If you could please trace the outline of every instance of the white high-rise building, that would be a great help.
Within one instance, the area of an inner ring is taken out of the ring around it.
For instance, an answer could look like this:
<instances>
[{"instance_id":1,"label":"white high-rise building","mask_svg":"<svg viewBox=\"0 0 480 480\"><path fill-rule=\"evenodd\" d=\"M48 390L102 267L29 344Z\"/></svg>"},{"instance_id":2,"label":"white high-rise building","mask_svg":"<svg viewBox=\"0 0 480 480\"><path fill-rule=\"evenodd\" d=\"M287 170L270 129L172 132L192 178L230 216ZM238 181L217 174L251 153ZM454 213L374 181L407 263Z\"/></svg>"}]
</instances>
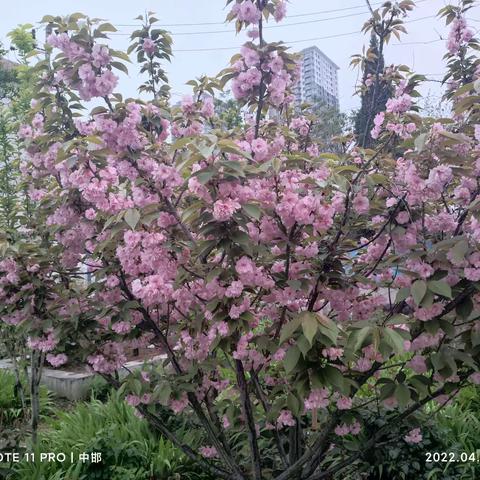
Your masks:
<instances>
[{"instance_id":1,"label":"white high-rise building","mask_svg":"<svg viewBox=\"0 0 480 480\"><path fill-rule=\"evenodd\" d=\"M316 46L311 46L301 51L301 68L299 80L295 86L294 91L297 105L304 103L322 103L339 109L338 86L338 73L339 67Z\"/></svg>"}]
</instances>

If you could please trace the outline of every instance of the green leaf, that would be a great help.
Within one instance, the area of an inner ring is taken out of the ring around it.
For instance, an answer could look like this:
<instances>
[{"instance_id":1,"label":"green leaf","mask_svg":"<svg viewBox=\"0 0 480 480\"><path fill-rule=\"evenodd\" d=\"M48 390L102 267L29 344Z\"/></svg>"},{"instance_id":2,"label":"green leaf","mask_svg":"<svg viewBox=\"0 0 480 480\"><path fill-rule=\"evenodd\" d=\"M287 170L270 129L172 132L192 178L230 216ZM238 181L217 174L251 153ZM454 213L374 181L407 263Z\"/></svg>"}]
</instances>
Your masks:
<instances>
[{"instance_id":1,"label":"green leaf","mask_svg":"<svg viewBox=\"0 0 480 480\"><path fill-rule=\"evenodd\" d=\"M129 225L132 230L134 230L139 221L141 217L140 212L136 209L130 209L125 212L124 217L125 222Z\"/></svg>"},{"instance_id":2,"label":"green leaf","mask_svg":"<svg viewBox=\"0 0 480 480\"><path fill-rule=\"evenodd\" d=\"M349 338L348 343L353 345L352 346L353 351L355 351L359 350L359 348L363 347L365 340L372 330L372 327L368 326L360 329L357 329L352 332Z\"/></svg>"},{"instance_id":3,"label":"green leaf","mask_svg":"<svg viewBox=\"0 0 480 480\"><path fill-rule=\"evenodd\" d=\"M99 26L96 30L96 31L101 32L117 32L117 30L112 24L108 23L104 23L100 25Z\"/></svg>"},{"instance_id":4,"label":"green leaf","mask_svg":"<svg viewBox=\"0 0 480 480\"><path fill-rule=\"evenodd\" d=\"M397 304L407 299L410 294L410 288L406 287L402 287L404 288L399 289L396 296L395 301Z\"/></svg>"},{"instance_id":5,"label":"green leaf","mask_svg":"<svg viewBox=\"0 0 480 480\"><path fill-rule=\"evenodd\" d=\"M172 151L184 148L186 146L192 141L192 138L190 137L184 137L177 140L171 145L171 149Z\"/></svg>"},{"instance_id":6,"label":"green leaf","mask_svg":"<svg viewBox=\"0 0 480 480\"><path fill-rule=\"evenodd\" d=\"M248 247L250 246L250 237L244 232L240 231L236 231L230 234L230 238L236 243L243 246Z\"/></svg>"},{"instance_id":7,"label":"green leaf","mask_svg":"<svg viewBox=\"0 0 480 480\"><path fill-rule=\"evenodd\" d=\"M415 148L420 154L424 149L425 145L428 134L426 133L422 133L414 140Z\"/></svg>"},{"instance_id":8,"label":"green leaf","mask_svg":"<svg viewBox=\"0 0 480 480\"><path fill-rule=\"evenodd\" d=\"M450 285L447 284L446 281L429 281L428 284L428 289L432 292L447 298L452 299L452 291Z\"/></svg>"},{"instance_id":9,"label":"green leaf","mask_svg":"<svg viewBox=\"0 0 480 480\"><path fill-rule=\"evenodd\" d=\"M468 319L473 310L473 303L471 299L469 298L465 298L461 303L456 306L456 313L463 319Z\"/></svg>"},{"instance_id":10,"label":"green leaf","mask_svg":"<svg viewBox=\"0 0 480 480\"><path fill-rule=\"evenodd\" d=\"M330 339L333 344L336 344L339 333L339 330L336 324L329 318L325 315L321 313L316 314L319 323L318 328L319 331L328 338Z\"/></svg>"},{"instance_id":11,"label":"green leaf","mask_svg":"<svg viewBox=\"0 0 480 480\"><path fill-rule=\"evenodd\" d=\"M385 338L387 342L393 349L396 353L400 354L405 352L404 343L405 339L395 330L391 328L384 328L383 331Z\"/></svg>"},{"instance_id":12,"label":"green leaf","mask_svg":"<svg viewBox=\"0 0 480 480\"><path fill-rule=\"evenodd\" d=\"M395 391L395 384L389 380L390 383L387 383L380 388L380 397L379 395L380 400L384 400L393 396Z\"/></svg>"},{"instance_id":13,"label":"green leaf","mask_svg":"<svg viewBox=\"0 0 480 480\"><path fill-rule=\"evenodd\" d=\"M165 406L168 405L172 390L170 385L167 383L163 383L160 389L159 390L158 401L161 405Z\"/></svg>"},{"instance_id":14,"label":"green leaf","mask_svg":"<svg viewBox=\"0 0 480 480\"><path fill-rule=\"evenodd\" d=\"M284 343L287 340L291 338L300 325L301 324L301 320L298 316L283 326L280 336L280 344Z\"/></svg>"},{"instance_id":15,"label":"green leaf","mask_svg":"<svg viewBox=\"0 0 480 480\"><path fill-rule=\"evenodd\" d=\"M455 264L459 264L463 262L465 258L465 256L468 251L468 242L465 240L461 240L452 248L450 252L452 260Z\"/></svg>"},{"instance_id":16,"label":"green leaf","mask_svg":"<svg viewBox=\"0 0 480 480\"><path fill-rule=\"evenodd\" d=\"M300 413L301 404L297 397L291 393L290 393L287 398L287 406L292 413L296 416L300 415L301 411Z\"/></svg>"},{"instance_id":17,"label":"green leaf","mask_svg":"<svg viewBox=\"0 0 480 480\"><path fill-rule=\"evenodd\" d=\"M408 387L406 385L402 384L398 384L396 388L395 389L395 397L401 407L405 407L407 405L410 400L410 391Z\"/></svg>"},{"instance_id":18,"label":"green leaf","mask_svg":"<svg viewBox=\"0 0 480 480\"><path fill-rule=\"evenodd\" d=\"M115 62L111 62L112 67L113 67L123 72L128 75L128 69L123 63L114 61Z\"/></svg>"},{"instance_id":19,"label":"green leaf","mask_svg":"<svg viewBox=\"0 0 480 480\"><path fill-rule=\"evenodd\" d=\"M111 55L115 57L119 58L123 60L131 63L130 57L125 53L123 51L117 50L110 50Z\"/></svg>"},{"instance_id":20,"label":"green leaf","mask_svg":"<svg viewBox=\"0 0 480 480\"><path fill-rule=\"evenodd\" d=\"M304 335L300 335L297 340L296 343L297 346L300 350L304 358L307 356L308 352L312 349L312 345L311 344L306 338Z\"/></svg>"},{"instance_id":21,"label":"green leaf","mask_svg":"<svg viewBox=\"0 0 480 480\"><path fill-rule=\"evenodd\" d=\"M291 346L287 352L283 361L285 369L287 374L291 373L295 368L300 358L301 353L297 346L293 345L295 346Z\"/></svg>"},{"instance_id":22,"label":"green leaf","mask_svg":"<svg viewBox=\"0 0 480 480\"><path fill-rule=\"evenodd\" d=\"M466 143L468 139L465 135L453 133L445 130L439 132L440 135L452 140L453 140L457 143Z\"/></svg>"},{"instance_id":23,"label":"green leaf","mask_svg":"<svg viewBox=\"0 0 480 480\"><path fill-rule=\"evenodd\" d=\"M478 347L476 346L480 345L480 331L475 329L472 329L470 334L471 336L471 340L473 348L474 347Z\"/></svg>"},{"instance_id":24,"label":"green leaf","mask_svg":"<svg viewBox=\"0 0 480 480\"><path fill-rule=\"evenodd\" d=\"M212 178L213 178L216 172L211 170L203 170L196 173L195 172L194 176L197 177L199 182L203 185L205 185Z\"/></svg>"},{"instance_id":25,"label":"green leaf","mask_svg":"<svg viewBox=\"0 0 480 480\"><path fill-rule=\"evenodd\" d=\"M422 397L427 396L428 394L428 387L430 382L429 381L426 377L419 375L413 375L409 380L410 383L420 395Z\"/></svg>"},{"instance_id":26,"label":"green leaf","mask_svg":"<svg viewBox=\"0 0 480 480\"><path fill-rule=\"evenodd\" d=\"M411 293L414 299L416 304L419 305L423 299L427 291L427 285L425 281L421 280L417 280L412 284L411 289Z\"/></svg>"},{"instance_id":27,"label":"green leaf","mask_svg":"<svg viewBox=\"0 0 480 480\"><path fill-rule=\"evenodd\" d=\"M259 220L261 216L261 212L260 208L256 205L252 204L245 204L241 207L249 217L253 217L257 220Z\"/></svg>"},{"instance_id":28,"label":"green leaf","mask_svg":"<svg viewBox=\"0 0 480 480\"><path fill-rule=\"evenodd\" d=\"M314 313L310 313L307 315L302 315L302 326L303 332L307 340L308 340L311 345L314 337L317 332L319 325L316 315Z\"/></svg>"},{"instance_id":29,"label":"green leaf","mask_svg":"<svg viewBox=\"0 0 480 480\"><path fill-rule=\"evenodd\" d=\"M327 385L334 385L343 392L345 388L345 383L343 375L339 369L330 365L326 365L321 371Z\"/></svg>"}]
</instances>

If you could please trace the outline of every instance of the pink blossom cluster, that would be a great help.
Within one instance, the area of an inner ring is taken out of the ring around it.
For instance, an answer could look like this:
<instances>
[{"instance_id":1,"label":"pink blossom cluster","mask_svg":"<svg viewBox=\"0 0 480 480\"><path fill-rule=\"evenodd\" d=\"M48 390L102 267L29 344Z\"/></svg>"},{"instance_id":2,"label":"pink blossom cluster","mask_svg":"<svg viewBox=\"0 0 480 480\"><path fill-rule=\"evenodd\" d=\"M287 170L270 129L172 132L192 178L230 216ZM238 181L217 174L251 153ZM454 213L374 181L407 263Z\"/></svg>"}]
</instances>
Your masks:
<instances>
[{"instance_id":1,"label":"pink blossom cluster","mask_svg":"<svg viewBox=\"0 0 480 480\"><path fill-rule=\"evenodd\" d=\"M296 425L296 422L293 416L291 411L287 410L283 409L285 410L281 410L277 418L277 422L276 423L278 428L280 429L286 426L292 427Z\"/></svg>"},{"instance_id":2,"label":"pink blossom cluster","mask_svg":"<svg viewBox=\"0 0 480 480\"><path fill-rule=\"evenodd\" d=\"M255 348L255 345L252 341L254 338L253 332L249 332L244 335L242 335L237 343L236 350L232 353L233 358L237 360L241 360L244 365L249 368L257 369L262 366L266 363L267 359L262 353Z\"/></svg>"},{"instance_id":3,"label":"pink blossom cluster","mask_svg":"<svg viewBox=\"0 0 480 480\"><path fill-rule=\"evenodd\" d=\"M326 408L330 403L329 396L330 398L330 391L326 388L318 388L320 389L315 389L310 392L309 396L305 399L304 403L304 407L306 411L314 410L322 408ZM345 404L342 402L340 403L343 405Z\"/></svg>"},{"instance_id":4,"label":"pink blossom cluster","mask_svg":"<svg viewBox=\"0 0 480 480\"><path fill-rule=\"evenodd\" d=\"M310 128L310 125L308 120L303 116L299 117L296 117L292 119L289 126L292 130L296 131L302 136L307 136L309 132Z\"/></svg>"},{"instance_id":5,"label":"pink blossom cluster","mask_svg":"<svg viewBox=\"0 0 480 480\"><path fill-rule=\"evenodd\" d=\"M348 424L344 423L335 427L335 434L339 436L345 436L349 434L356 435L360 434L361 429L361 425L356 419L352 424Z\"/></svg>"},{"instance_id":6,"label":"pink blossom cluster","mask_svg":"<svg viewBox=\"0 0 480 480\"><path fill-rule=\"evenodd\" d=\"M230 199L226 199L224 200L218 200L214 203L213 210L213 215L214 219L218 221L223 222L230 220L234 213L242 207L237 201Z\"/></svg>"},{"instance_id":7,"label":"pink blossom cluster","mask_svg":"<svg viewBox=\"0 0 480 480\"><path fill-rule=\"evenodd\" d=\"M253 44L247 44L241 48L241 59L236 61L232 67L236 75L232 82L232 90L233 94L237 100L251 99L259 94L259 87L262 82L267 88L267 94L266 99L275 107L279 107L284 104L290 102L291 98L288 90L295 80L291 74L286 71L283 57L275 53L268 54L268 56L261 54Z\"/></svg>"},{"instance_id":8,"label":"pink blossom cluster","mask_svg":"<svg viewBox=\"0 0 480 480\"><path fill-rule=\"evenodd\" d=\"M59 354L55 355L51 354L47 354L46 357L47 362L54 367L57 368L67 363L68 359L67 355L63 354Z\"/></svg>"},{"instance_id":9,"label":"pink blossom cluster","mask_svg":"<svg viewBox=\"0 0 480 480\"><path fill-rule=\"evenodd\" d=\"M8 284L13 284L13 285L17 284L20 280L19 274L20 272L17 262L11 257L0 261L0 273L3 273L4 275L0 277L0 287L6 286Z\"/></svg>"},{"instance_id":10,"label":"pink blossom cluster","mask_svg":"<svg viewBox=\"0 0 480 480\"><path fill-rule=\"evenodd\" d=\"M385 120L385 112L378 112L374 118L374 127L371 131L371 137L374 139L378 139L380 135L382 126Z\"/></svg>"},{"instance_id":11,"label":"pink blossom cluster","mask_svg":"<svg viewBox=\"0 0 480 480\"><path fill-rule=\"evenodd\" d=\"M409 444L417 444L422 442L423 438L420 428L416 428L411 430L408 434L404 436L404 440Z\"/></svg>"},{"instance_id":12,"label":"pink blossom cluster","mask_svg":"<svg viewBox=\"0 0 480 480\"><path fill-rule=\"evenodd\" d=\"M230 13L239 21L252 24L256 23L260 20L261 16L261 11L258 9L256 4L251 0L247 0L241 3L236 2L233 7Z\"/></svg>"},{"instance_id":13,"label":"pink blossom cluster","mask_svg":"<svg viewBox=\"0 0 480 480\"><path fill-rule=\"evenodd\" d=\"M428 369L425 359L422 355L417 354L408 362L407 366L412 369L415 373L420 374L427 373Z\"/></svg>"},{"instance_id":14,"label":"pink blossom cluster","mask_svg":"<svg viewBox=\"0 0 480 480\"><path fill-rule=\"evenodd\" d=\"M117 342L108 342L101 347L100 353L88 356L87 361L95 372L107 374L112 374L121 368L126 361L126 357L123 346Z\"/></svg>"},{"instance_id":15,"label":"pink blossom cluster","mask_svg":"<svg viewBox=\"0 0 480 480\"><path fill-rule=\"evenodd\" d=\"M470 41L474 37L474 33L468 26L466 20L464 16L458 16L452 23L447 42L447 48L451 55L455 55L459 53L461 48Z\"/></svg>"},{"instance_id":16,"label":"pink blossom cluster","mask_svg":"<svg viewBox=\"0 0 480 480\"><path fill-rule=\"evenodd\" d=\"M407 94L403 94L395 98L391 98L387 101L386 108L387 113L405 113L411 108L412 104L412 97Z\"/></svg>"},{"instance_id":17,"label":"pink blossom cluster","mask_svg":"<svg viewBox=\"0 0 480 480\"><path fill-rule=\"evenodd\" d=\"M44 336L38 337L29 337L27 340L27 345L32 349L38 350L42 352L51 352L57 346L59 341L56 337L53 331L47 331Z\"/></svg>"},{"instance_id":18,"label":"pink blossom cluster","mask_svg":"<svg viewBox=\"0 0 480 480\"><path fill-rule=\"evenodd\" d=\"M58 34L51 34L47 39L47 43L53 47L60 49L67 59L74 64L81 63L74 75L73 69L64 69L59 71L57 75L57 81L64 81L74 88L78 90L80 97L84 100L88 101L95 97L103 97L108 96L112 93L118 82L118 78L108 67L111 61L111 56L108 47L97 44L93 45L90 52L70 38L67 33L62 33ZM74 79L78 77L78 81Z\"/></svg>"},{"instance_id":19,"label":"pink blossom cluster","mask_svg":"<svg viewBox=\"0 0 480 480\"><path fill-rule=\"evenodd\" d=\"M205 458L209 459L216 458L218 457L218 453L216 448L212 446L203 446L199 448L199 450L200 454Z\"/></svg>"}]
</instances>

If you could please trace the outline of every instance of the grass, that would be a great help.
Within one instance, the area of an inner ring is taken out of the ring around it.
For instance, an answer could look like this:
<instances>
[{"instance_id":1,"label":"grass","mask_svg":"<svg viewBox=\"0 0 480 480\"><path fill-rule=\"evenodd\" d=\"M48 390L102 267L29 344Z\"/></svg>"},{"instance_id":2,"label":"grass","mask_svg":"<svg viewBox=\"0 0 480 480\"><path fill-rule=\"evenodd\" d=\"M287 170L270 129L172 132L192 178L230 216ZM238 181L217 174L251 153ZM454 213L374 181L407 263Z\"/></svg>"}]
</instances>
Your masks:
<instances>
[{"instance_id":1,"label":"grass","mask_svg":"<svg viewBox=\"0 0 480 480\"><path fill-rule=\"evenodd\" d=\"M106 403L93 399L86 403L80 403L72 411L59 413L57 418L48 423L48 428L41 432L37 452L64 452L69 457L72 451L76 460L71 464L69 459L64 463L33 463L22 462L14 467L14 471L7 479L12 480L170 480L212 480L209 476L202 472L175 447L168 441L152 432L148 427L147 422L136 415L134 410L115 394L111 394ZM101 463L78 462L79 453L101 452L102 459ZM175 432L187 443L193 445L199 442L183 428Z\"/></svg>"}]
</instances>

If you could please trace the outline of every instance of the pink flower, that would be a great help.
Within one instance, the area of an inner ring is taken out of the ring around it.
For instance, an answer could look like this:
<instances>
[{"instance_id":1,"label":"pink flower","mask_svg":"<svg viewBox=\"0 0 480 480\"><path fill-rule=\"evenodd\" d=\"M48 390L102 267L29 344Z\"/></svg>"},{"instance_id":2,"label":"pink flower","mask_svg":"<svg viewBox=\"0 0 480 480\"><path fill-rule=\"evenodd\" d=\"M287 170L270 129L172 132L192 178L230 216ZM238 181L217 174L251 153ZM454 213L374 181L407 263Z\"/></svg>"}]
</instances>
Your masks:
<instances>
[{"instance_id":1,"label":"pink flower","mask_svg":"<svg viewBox=\"0 0 480 480\"><path fill-rule=\"evenodd\" d=\"M185 393L178 399L172 399L170 402L170 407L174 413L181 413L188 405L188 398L186 394Z\"/></svg>"},{"instance_id":2,"label":"pink flower","mask_svg":"<svg viewBox=\"0 0 480 480\"><path fill-rule=\"evenodd\" d=\"M146 38L143 40L142 47L143 49L147 55L151 55L155 52L156 48L155 42L151 39L150 38Z\"/></svg>"},{"instance_id":3,"label":"pink flower","mask_svg":"<svg viewBox=\"0 0 480 480\"><path fill-rule=\"evenodd\" d=\"M341 348L329 347L331 348L326 348L322 350L322 354L323 356L328 358L331 360L336 360L343 356L344 350Z\"/></svg>"},{"instance_id":4,"label":"pink flower","mask_svg":"<svg viewBox=\"0 0 480 480\"><path fill-rule=\"evenodd\" d=\"M90 208L85 211L85 217L89 220L94 220L96 217L96 211L94 209Z\"/></svg>"},{"instance_id":5,"label":"pink flower","mask_svg":"<svg viewBox=\"0 0 480 480\"><path fill-rule=\"evenodd\" d=\"M47 354L46 357L47 362L51 364L52 366L56 368L60 366L65 364L68 360L68 359L67 355L63 354L54 355L52 354Z\"/></svg>"},{"instance_id":6,"label":"pink flower","mask_svg":"<svg viewBox=\"0 0 480 480\"><path fill-rule=\"evenodd\" d=\"M438 316L442 313L444 309L444 305L441 303L435 303L430 307L420 307L416 309L414 314L416 318L422 321L428 321Z\"/></svg>"},{"instance_id":7,"label":"pink flower","mask_svg":"<svg viewBox=\"0 0 480 480\"><path fill-rule=\"evenodd\" d=\"M354 198L353 203L353 207L356 213L361 214L365 214L369 212L369 201L367 197L363 195L359 194Z\"/></svg>"},{"instance_id":8,"label":"pink flower","mask_svg":"<svg viewBox=\"0 0 480 480\"><path fill-rule=\"evenodd\" d=\"M141 398L136 395L129 394L131 395L127 395L125 398L126 403L131 406L134 407L138 406L141 402Z\"/></svg>"},{"instance_id":9,"label":"pink flower","mask_svg":"<svg viewBox=\"0 0 480 480\"><path fill-rule=\"evenodd\" d=\"M480 281L480 268L465 268L464 271L465 278L471 281L476 282Z\"/></svg>"},{"instance_id":10,"label":"pink flower","mask_svg":"<svg viewBox=\"0 0 480 480\"><path fill-rule=\"evenodd\" d=\"M286 15L286 3L282 0L277 4L277 5L274 12L274 18L277 23L283 20Z\"/></svg>"},{"instance_id":11,"label":"pink flower","mask_svg":"<svg viewBox=\"0 0 480 480\"><path fill-rule=\"evenodd\" d=\"M388 100L386 106L387 112L392 113L404 113L409 110L412 104L412 100L411 96L407 94L403 94L396 98L392 98Z\"/></svg>"},{"instance_id":12,"label":"pink flower","mask_svg":"<svg viewBox=\"0 0 480 480\"><path fill-rule=\"evenodd\" d=\"M475 372L469 376L469 379L473 384L480 385L480 372Z\"/></svg>"},{"instance_id":13,"label":"pink flower","mask_svg":"<svg viewBox=\"0 0 480 480\"><path fill-rule=\"evenodd\" d=\"M473 37L473 32L467 27L467 23L464 17L460 16L455 19L452 24L447 43L447 47L451 55L455 55L459 53L461 48L464 44L469 42Z\"/></svg>"},{"instance_id":14,"label":"pink flower","mask_svg":"<svg viewBox=\"0 0 480 480\"><path fill-rule=\"evenodd\" d=\"M420 355L416 355L408 362L407 366L411 368L415 371L414 372L418 374L422 374L426 372L428 369L424 357Z\"/></svg>"},{"instance_id":15,"label":"pink flower","mask_svg":"<svg viewBox=\"0 0 480 480\"><path fill-rule=\"evenodd\" d=\"M200 454L205 458L214 458L218 457L218 453L215 447L211 446L203 446L199 448L199 450Z\"/></svg>"},{"instance_id":16,"label":"pink flower","mask_svg":"<svg viewBox=\"0 0 480 480\"><path fill-rule=\"evenodd\" d=\"M224 429L228 429L231 425L231 424L227 416L228 415L223 415L222 420L222 425Z\"/></svg>"},{"instance_id":17,"label":"pink flower","mask_svg":"<svg viewBox=\"0 0 480 480\"><path fill-rule=\"evenodd\" d=\"M261 13L253 2L249 0L247 0L239 7L237 15L238 20L243 21L247 23L255 23L259 21L261 17Z\"/></svg>"},{"instance_id":18,"label":"pink flower","mask_svg":"<svg viewBox=\"0 0 480 480\"><path fill-rule=\"evenodd\" d=\"M339 436L345 436L349 434L350 433L350 429L348 425L344 424L343 424L335 427L335 434Z\"/></svg>"},{"instance_id":19,"label":"pink flower","mask_svg":"<svg viewBox=\"0 0 480 480\"><path fill-rule=\"evenodd\" d=\"M230 220L234 213L242 207L238 202L231 199L227 199L225 200L217 200L214 204L213 213L213 217L218 221L224 222Z\"/></svg>"},{"instance_id":20,"label":"pink flower","mask_svg":"<svg viewBox=\"0 0 480 480\"><path fill-rule=\"evenodd\" d=\"M337 408L340 410L347 410L351 408L352 406L352 399L348 397L342 396L337 401Z\"/></svg>"},{"instance_id":21,"label":"pink flower","mask_svg":"<svg viewBox=\"0 0 480 480\"><path fill-rule=\"evenodd\" d=\"M305 410L315 410L321 408L325 408L330 404L329 397L329 391L325 387L320 389L316 389L311 391L307 399L305 399L304 404Z\"/></svg>"},{"instance_id":22,"label":"pink flower","mask_svg":"<svg viewBox=\"0 0 480 480\"><path fill-rule=\"evenodd\" d=\"M209 96L204 99L203 104L201 110L202 115L203 115L207 118L211 118L214 114L214 105L213 98Z\"/></svg>"},{"instance_id":23,"label":"pink flower","mask_svg":"<svg viewBox=\"0 0 480 480\"><path fill-rule=\"evenodd\" d=\"M345 436L349 434L356 435L360 434L361 427L360 423L356 420L354 423L350 425L345 423L337 426L334 431L339 436Z\"/></svg>"},{"instance_id":24,"label":"pink flower","mask_svg":"<svg viewBox=\"0 0 480 480\"><path fill-rule=\"evenodd\" d=\"M284 426L295 426L296 422L292 414L289 410L281 410L277 419L277 426L278 428L282 428Z\"/></svg>"},{"instance_id":25,"label":"pink flower","mask_svg":"<svg viewBox=\"0 0 480 480\"><path fill-rule=\"evenodd\" d=\"M251 48L244 46L241 49L241 53L246 66L249 67L257 66L260 61L260 59L259 55L257 51Z\"/></svg>"},{"instance_id":26,"label":"pink flower","mask_svg":"<svg viewBox=\"0 0 480 480\"><path fill-rule=\"evenodd\" d=\"M112 325L112 330L118 334L127 334L132 330L133 326L129 322L125 321L119 321L121 322L117 322Z\"/></svg>"},{"instance_id":27,"label":"pink flower","mask_svg":"<svg viewBox=\"0 0 480 480\"><path fill-rule=\"evenodd\" d=\"M235 268L238 274L242 275L249 274L254 272L256 267L255 266L253 262L249 257L243 256L236 263L236 264Z\"/></svg>"},{"instance_id":28,"label":"pink flower","mask_svg":"<svg viewBox=\"0 0 480 480\"><path fill-rule=\"evenodd\" d=\"M417 444L421 442L423 438L421 432L419 428L418 428L411 430L405 437L404 435L404 440L409 444Z\"/></svg>"},{"instance_id":29,"label":"pink flower","mask_svg":"<svg viewBox=\"0 0 480 480\"><path fill-rule=\"evenodd\" d=\"M238 281L233 281L230 286L229 286L225 292L225 296L231 298L235 298L240 296L243 290L243 286L242 282Z\"/></svg>"},{"instance_id":30,"label":"pink flower","mask_svg":"<svg viewBox=\"0 0 480 480\"><path fill-rule=\"evenodd\" d=\"M269 155L269 151L268 144L264 139L258 138L253 140L251 144L252 148L253 153L254 152L256 161L262 161L267 159Z\"/></svg>"},{"instance_id":31,"label":"pink flower","mask_svg":"<svg viewBox=\"0 0 480 480\"><path fill-rule=\"evenodd\" d=\"M103 67L109 64L111 58L108 47L101 45L97 44L93 46L92 51L93 65L97 68Z\"/></svg>"}]
</instances>

